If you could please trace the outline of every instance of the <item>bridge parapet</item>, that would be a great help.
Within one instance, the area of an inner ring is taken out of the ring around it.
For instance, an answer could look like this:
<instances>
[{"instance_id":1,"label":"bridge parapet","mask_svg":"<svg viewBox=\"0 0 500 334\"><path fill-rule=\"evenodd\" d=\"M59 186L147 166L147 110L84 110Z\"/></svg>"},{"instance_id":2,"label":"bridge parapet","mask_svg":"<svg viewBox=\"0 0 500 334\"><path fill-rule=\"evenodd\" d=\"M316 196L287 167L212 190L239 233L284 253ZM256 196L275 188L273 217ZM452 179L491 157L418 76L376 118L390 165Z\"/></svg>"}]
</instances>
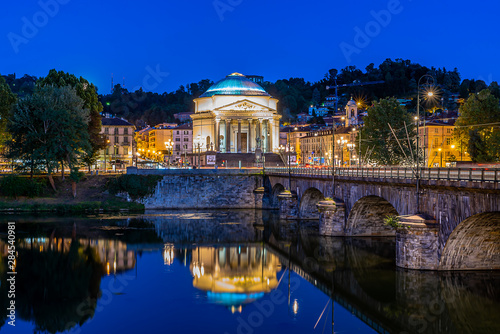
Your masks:
<instances>
[{"instance_id":1,"label":"bridge parapet","mask_svg":"<svg viewBox=\"0 0 500 334\"><path fill-rule=\"evenodd\" d=\"M419 174L420 182L421 186L435 186L458 187L482 189L500 190L500 169L476 168L422 168ZM340 181L344 180L409 184L416 184L416 174L413 168L391 167L375 167L373 168L334 168L335 179ZM292 177L323 179L332 179L332 168L315 169L313 168L291 167L289 172ZM285 167L265 168L265 175L288 176L289 169Z\"/></svg>"}]
</instances>

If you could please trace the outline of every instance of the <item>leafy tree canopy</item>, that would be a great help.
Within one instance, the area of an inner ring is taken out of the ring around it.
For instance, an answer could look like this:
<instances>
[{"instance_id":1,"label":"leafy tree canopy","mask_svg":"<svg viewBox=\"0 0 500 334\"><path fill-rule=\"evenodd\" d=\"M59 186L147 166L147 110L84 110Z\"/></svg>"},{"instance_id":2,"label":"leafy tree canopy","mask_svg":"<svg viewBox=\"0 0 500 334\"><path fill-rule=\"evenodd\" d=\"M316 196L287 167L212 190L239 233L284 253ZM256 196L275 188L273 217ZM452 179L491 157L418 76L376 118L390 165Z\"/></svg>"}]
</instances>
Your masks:
<instances>
[{"instance_id":1,"label":"leafy tree canopy","mask_svg":"<svg viewBox=\"0 0 500 334\"><path fill-rule=\"evenodd\" d=\"M385 165L406 164L413 164L412 152L415 153L415 148L409 146L414 144L414 139L416 134L414 124L411 119L411 115L407 111L395 98L387 98L374 103L368 110L368 115L364 119L364 126L361 130L361 147L358 151L362 157L366 156L367 152L371 152L369 162ZM390 128L389 123L392 128L396 136L399 140L399 145Z\"/></svg>"},{"instance_id":2,"label":"leafy tree canopy","mask_svg":"<svg viewBox=\"0 0 500 334\"><path fill-rule=\"evenodd\" d=\"M454 133L455 139L459 146L463 151L468 149L471 159L475 162L491 162L500 160L500 110L499 99L493 95L489 89L485 89L476 94L471 94L464 105L460 107L459 112L460 115L456 123L456 128Z\"/></svg>"}]
</instances>

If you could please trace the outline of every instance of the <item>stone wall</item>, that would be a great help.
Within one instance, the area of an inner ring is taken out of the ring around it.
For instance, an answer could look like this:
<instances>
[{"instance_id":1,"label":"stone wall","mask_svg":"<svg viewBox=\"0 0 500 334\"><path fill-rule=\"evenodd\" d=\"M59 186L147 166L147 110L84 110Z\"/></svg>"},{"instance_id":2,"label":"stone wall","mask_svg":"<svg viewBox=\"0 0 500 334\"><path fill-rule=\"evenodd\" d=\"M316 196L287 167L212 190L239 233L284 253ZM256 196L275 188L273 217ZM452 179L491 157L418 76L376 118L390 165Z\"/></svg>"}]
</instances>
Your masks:
<instances>
[{"instance_id":1,"label":"stone wall","mask_svg":"<svg viewBox=\"0 0 500 334\"><path fill-rule=\"evenodd\" d=\"M129 169L126 173L143 175L147 174L164 175L163 179L159 182L153 195L139 200L148 209L252 209L262 207L262 193L260 187L262 187L262 176L250 170L199 169L195 170L183 169L161 169L155 170Z\"/></svg>"}]
</instances>

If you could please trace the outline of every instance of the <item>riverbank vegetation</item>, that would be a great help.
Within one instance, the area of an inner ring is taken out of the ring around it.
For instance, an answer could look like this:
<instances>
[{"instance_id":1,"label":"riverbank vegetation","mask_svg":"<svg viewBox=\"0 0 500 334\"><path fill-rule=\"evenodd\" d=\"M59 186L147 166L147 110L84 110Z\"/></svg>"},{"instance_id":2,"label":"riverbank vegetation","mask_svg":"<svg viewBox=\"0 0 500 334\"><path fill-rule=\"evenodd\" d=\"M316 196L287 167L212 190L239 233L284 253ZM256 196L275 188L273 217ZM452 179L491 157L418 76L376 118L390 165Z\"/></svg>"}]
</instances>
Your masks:
<instances>
[{"instance_id":1,"label":"riverbank vegetation","mask_svg":"<svg viewBox=\"0 0 500 334\"><path fill-rule=\"evenodd\" d=\"M143 211L145 207L141 204L133 202L129 202L122 198L110 193L107 185L110 180L118 179L117 177L104 175L98 176L83 176L79 184L79 196L75 198L73 195L72 180L68 178L64 180L59 176L54 176L54 182L58 191L55 192L45 177L41 176L32 178L20 175L11 175L0 177L0 212L50 212L67 214L82 213L116 212L121 211Z\"/></svg>"}]
</instances>

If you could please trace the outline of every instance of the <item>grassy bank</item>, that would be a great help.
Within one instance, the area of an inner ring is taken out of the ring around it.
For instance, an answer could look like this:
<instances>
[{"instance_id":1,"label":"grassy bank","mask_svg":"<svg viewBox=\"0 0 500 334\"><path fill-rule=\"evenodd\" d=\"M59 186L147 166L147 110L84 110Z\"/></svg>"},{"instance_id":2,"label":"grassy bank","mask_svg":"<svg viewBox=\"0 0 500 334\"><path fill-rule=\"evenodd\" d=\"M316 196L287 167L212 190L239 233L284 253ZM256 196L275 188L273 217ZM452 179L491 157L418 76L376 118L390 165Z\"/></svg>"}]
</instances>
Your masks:
<instances>
[{"instance_id":1,"label":"grassy bank","mask_svg":"<svg viewBox=\"0 0 500 334\"><path fill-rule=\"evenodd\" d=\"M76 203L52 203L38 202L35 200L24 202L21 203L13 201L0 201L0 212L16 213L23 212L31 212L36 213L41 212L64 213L62 214L71 213L101 213L127 211L136 211L140 212L144 210L144 205L133 202L127 202L119 200L107 200L103 202L93 201L84 201Z\"/></svg>"},{"instance_id":2,"label":"grassy bank","mask_svg":"<svg viewBox=\"0 0 500 334\"><path fill-rule=\"evenodd\" d=\"M144 211L144 205L133 202L128 202L122 198L110 193L107 184L116 182L117 176L102 175L98 176L85 176L77 185L77 197L73 199L71 181L68 177L64 180L60 177L54 177L56 189L55 192L45 178L39 177L33 181L26 181L26 177L19 177L25 179L20 181L15 179L6 180L5 184L11 184L10 191L4 188L3 194L0 189L0 212L7 213L30 212L36 213L41 212L48 212L62 214L98 213L127 211L140 212ZM36 191L31 191L31 187L35 187Z\"/></svg>"}]
</instances>

